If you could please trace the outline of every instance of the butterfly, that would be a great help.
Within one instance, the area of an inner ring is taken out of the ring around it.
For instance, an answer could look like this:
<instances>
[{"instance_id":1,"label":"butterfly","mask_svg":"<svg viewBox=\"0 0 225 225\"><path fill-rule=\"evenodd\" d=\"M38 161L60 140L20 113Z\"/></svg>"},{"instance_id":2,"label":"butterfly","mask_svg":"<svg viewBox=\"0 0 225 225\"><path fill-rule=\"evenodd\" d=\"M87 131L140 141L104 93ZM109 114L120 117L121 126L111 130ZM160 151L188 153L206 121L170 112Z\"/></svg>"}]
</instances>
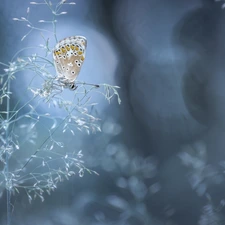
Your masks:
<instances>
[{"instance_id":1,"label":"butterfly","mask_svg":"<svg viewBox=\"0 0 225 225\"><path fill-rule=\"evenodd\" d=\"M85 58L86 51L87 45L87 41L85 37L81 36L72 36L64 39L58 42L53 50L53 55L54 63L58 78L58 81L62 83L64 87L67 87L72 90L74 90L78 87L75 85L75 81L80 72L82 66Z\"/></svg>"}]
</instances>

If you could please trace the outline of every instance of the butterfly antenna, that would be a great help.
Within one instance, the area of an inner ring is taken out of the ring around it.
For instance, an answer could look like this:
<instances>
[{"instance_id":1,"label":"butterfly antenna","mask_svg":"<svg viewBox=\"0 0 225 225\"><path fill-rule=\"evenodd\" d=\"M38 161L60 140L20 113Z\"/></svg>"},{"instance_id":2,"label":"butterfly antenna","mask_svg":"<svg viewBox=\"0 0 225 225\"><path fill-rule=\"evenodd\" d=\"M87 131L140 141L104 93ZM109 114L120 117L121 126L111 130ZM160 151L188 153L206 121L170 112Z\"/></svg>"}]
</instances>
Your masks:
<instances>
[{"instance_id":1,"label":"butterfly antenna","mask_svg":"<svg viewBox=\"0 0 225 225\"><path fill-rule=\"evenodd\" d=\"M93 86L94 87L99 88L100 86L100 85L88 83L80 83L80 84Z\"/></svg>"}]
</instances>

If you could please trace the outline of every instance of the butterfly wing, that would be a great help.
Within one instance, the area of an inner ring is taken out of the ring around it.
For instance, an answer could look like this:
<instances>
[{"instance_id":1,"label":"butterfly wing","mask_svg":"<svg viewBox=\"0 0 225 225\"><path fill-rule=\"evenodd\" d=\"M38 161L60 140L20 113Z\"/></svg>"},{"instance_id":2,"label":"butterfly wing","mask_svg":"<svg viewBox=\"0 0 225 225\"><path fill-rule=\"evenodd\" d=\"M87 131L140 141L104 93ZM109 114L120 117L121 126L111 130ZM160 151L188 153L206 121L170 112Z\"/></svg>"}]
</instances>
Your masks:
<instances>
[{"instance_id":1,"label":"butterfly wing","mask_svg":"<svg viewBox=\"0 0 225 225\"><path fill-rule=\"evenodd\" d=\"M80 71L85 58L86 49L87 45L87 41L85 37L81 36L71 36L73 37L66 38L60 41L55 47L53 51L53 56L55 68L57 73L58 77L63 78L64 78L69 82L71 82L75 81Z\"/></svg>"}]
</instances>

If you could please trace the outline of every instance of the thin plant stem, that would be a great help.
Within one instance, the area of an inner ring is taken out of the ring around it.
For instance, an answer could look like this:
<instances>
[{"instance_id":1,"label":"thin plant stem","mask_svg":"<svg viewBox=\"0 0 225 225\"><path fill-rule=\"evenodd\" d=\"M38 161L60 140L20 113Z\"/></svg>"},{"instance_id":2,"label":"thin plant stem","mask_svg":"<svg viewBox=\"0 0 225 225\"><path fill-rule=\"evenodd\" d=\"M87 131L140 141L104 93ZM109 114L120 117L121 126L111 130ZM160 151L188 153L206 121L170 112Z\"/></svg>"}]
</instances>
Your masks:
<instances>
[{"instance_id":1,"label":"thin plant stem","mask_svg":"<svg viewBox=\"0 0 225 225\"><path fill-rule=\"evenodd\" d=\"M11 223L11 192L9 186L8 187L6 191L7 193L7 225L10 225ZM5 171L7 178L7 184L9 180L8 174L9 176L9 158L10 156L8 151L6 151L6 158ZM6 112L7 110L6 120L8 124L9 119L10 107L10 98L7 98L7 107ZM8 144L9 138L8 136L9 132L9 128L7 123L6 132L6 147ZM10 78L8 81L7 90L10 91Z\"/></svg>"}]
</instances>

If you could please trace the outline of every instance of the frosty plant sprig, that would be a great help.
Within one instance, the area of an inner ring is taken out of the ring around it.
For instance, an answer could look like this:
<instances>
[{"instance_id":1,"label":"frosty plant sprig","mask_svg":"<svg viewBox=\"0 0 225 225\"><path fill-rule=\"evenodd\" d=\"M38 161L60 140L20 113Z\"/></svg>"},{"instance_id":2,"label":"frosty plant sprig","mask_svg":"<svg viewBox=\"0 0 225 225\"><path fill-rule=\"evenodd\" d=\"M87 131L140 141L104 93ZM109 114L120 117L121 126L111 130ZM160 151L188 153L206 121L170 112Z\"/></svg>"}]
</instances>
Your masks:
<instances>
[{"instance_id":1,"label":"frosty plant sprig","mask_svg":"<svg viewBox=\"0 0 225 225\"><path fill-rule=\"evenodd\" d=\"M43 2L30 2L31 5L44 5L48 7L53 17L51 21L48 21L41 19L37 22L42 23L51 23L53 26L53 30L51 31L47 30L34 26L30 20L29 19L30 11L30 7L27 8L27 13L26 17L17 18L13 18L13 20L26 23L26 26L30 28L28 32L23 36L21 40L24 40L31 32L35 30L40 31L53 33L56 41L57 42L56 28L56 24L57 22L56 17L59 16L67 14L67 12L65 11L60 11L62 7L62 6L69 5L74 5L77 3L73 2L69 2L65 0L63 0L54 4L50 1L46 0L43 0Z\"/></svg>"},{"instance_id":2,"label":"frosty plant sprig","mask_svg":"<svg viewBox=\"0 0 225 225\"><path fill-rule=\"evenodd\" d=\"M38 197L43 202L45 191L49 194L57 188L58 183L70 178L72 176L78 174L81 178L86 170L90 173L97 173L86 168L84 163L82 150L78 149L74 149L73 144L79 131L86 132L87 134L101 131L99 122L101 118L97 118L92 112L97 103L92 101L92 96L99 94L104 96L106 100L110 102L113 97L116 96L119 104L121 101L118 92L118 86L113 86L106 84L89 84L86 82L76 80L84 60L86 48L84 37L79 36L75 36L57 44L54 49L55 42L58 42L56 28L57 22L56 18L66 14L66 12L61 10L64 6L74 5L75 3L64 0L56 3L45 0L42 2L31 2L30 5L47 6L52 16L52 21L47 21L43 19L39 20L40 25L46 23L52 23L52 30L46 30L41 27L37 27L32 24L29 17L31 9L28 7L26 17L17 18L13 18L14 21L25 23L29 30L22 40L25 41L28 35L35 31L42 36L43 43L36 47L31 47L22 49L14 55L10 63L0 63L4 71L1 75L0 80L0 164L2 169L0 171L0 195L6 188L7 198L7 225L11 224L11 194L19 194L22 190L27 194L29 202ZM18 80L19 75L21 80L21 72L29 73L30 80L27 88L21 91L29 98L25 100L18 100L14 91L13 86ZM72 98L65 98L64 92L66 87L72 87ZM57 75L53 72L56 64L60 64L56 69ZM52 109L59 114L51 115ZM28 54L26 49L33 52ZM45 105L44 110L41 105ZM70 65L69 69L65 67Z\"/></svg>"}]
</instances>

